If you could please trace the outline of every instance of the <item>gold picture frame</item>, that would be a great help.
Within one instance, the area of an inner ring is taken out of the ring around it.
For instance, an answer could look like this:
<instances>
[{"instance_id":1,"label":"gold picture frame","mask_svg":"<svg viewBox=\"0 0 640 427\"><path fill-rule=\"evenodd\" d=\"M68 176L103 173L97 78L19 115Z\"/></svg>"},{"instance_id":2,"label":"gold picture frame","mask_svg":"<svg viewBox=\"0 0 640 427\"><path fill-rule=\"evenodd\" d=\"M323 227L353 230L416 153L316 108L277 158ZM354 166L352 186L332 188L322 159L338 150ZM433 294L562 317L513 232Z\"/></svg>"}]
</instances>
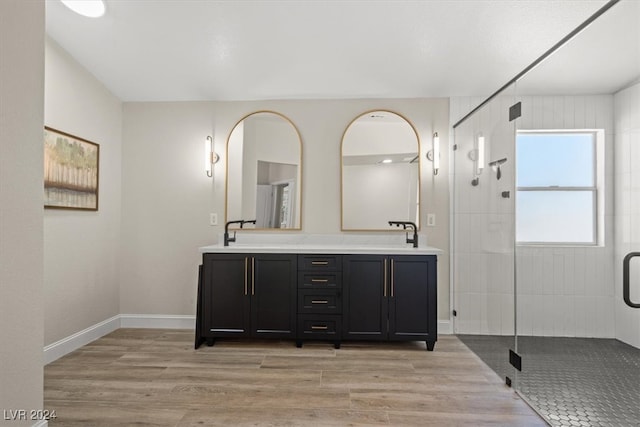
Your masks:
<instances>
[{"instance_id":1,"label":"gold picture frame","mask_svg":"<svg viewBox=\"0 0 640 427\"><path fill-rule=\"evenodd\" d=\"M50 209L64 209L97 211L99 196L99 145L79 137L45 126L44 131L44 207Z\"/></svg>"}]
</instances>

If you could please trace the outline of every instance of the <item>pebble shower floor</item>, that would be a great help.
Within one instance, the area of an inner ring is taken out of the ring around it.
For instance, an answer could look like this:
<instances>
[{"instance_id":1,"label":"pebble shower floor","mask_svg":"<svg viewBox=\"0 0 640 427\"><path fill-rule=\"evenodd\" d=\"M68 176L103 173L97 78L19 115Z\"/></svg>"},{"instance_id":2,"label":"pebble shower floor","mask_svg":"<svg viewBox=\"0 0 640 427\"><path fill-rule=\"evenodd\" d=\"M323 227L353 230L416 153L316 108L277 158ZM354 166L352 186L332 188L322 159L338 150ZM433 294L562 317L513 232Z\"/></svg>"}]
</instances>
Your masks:
<instances>
[{"instance_id":1,"label":"pebble shower floor","mask_svg":"<svg viewBox=\"0 0 640 427\"><path fill-rule=\"evenodd\" d=\"M640 426L640 350L616 340L605 339L539 337L518 337L519 353L522 357L523 372L518 372L517 381L519 391L552 426L570 426L583 427L616 426L625 427ZM515 370L508 364L508 349L513 347L514 337L469 335L459 335L457 337L502 377L508 376L513 379Z\"/></svg>"}]
</instances>

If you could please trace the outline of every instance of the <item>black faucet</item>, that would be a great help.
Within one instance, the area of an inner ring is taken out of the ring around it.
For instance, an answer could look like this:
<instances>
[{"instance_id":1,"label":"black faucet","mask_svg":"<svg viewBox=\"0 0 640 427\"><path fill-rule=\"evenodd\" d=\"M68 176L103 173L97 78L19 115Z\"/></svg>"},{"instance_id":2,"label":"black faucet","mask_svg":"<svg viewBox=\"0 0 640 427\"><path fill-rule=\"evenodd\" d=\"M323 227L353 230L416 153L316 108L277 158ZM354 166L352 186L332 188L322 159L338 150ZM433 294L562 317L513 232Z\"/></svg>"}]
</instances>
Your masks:
<instances>
[{"instance_id":1,"label":"black faucet","mask_svg":"<svg viewBox=\"0 0 640 427\"><path fill-rule=\"evenodd\" d=\"M236 234L235 230L234 233L233 237L229 237L229 225L234 224L240 224L240 228L242 229L245 223L251 223L255 224L257 220L235 220L233 221L228 221L225 225L224 242L224 246L229 246L230 241L231 242L235 242L236 240Z\"/></svg>"},{"instance_id":2,"label":"black faucet","mask_svg":"<svg viewBox=\"0 0 640 427\"><path fill-rule=\"evenodd\" d=\"M414 248L418 248L418 242L417 227L415 223L408 221L388 221L390 226L396 225L396 227L400 227L402 225L403 229L407 230L407 226L408 227L413 230L413 237L409 239L408 230L406 233L406 243L412 243Z\"/></svg>"}]
</instances>

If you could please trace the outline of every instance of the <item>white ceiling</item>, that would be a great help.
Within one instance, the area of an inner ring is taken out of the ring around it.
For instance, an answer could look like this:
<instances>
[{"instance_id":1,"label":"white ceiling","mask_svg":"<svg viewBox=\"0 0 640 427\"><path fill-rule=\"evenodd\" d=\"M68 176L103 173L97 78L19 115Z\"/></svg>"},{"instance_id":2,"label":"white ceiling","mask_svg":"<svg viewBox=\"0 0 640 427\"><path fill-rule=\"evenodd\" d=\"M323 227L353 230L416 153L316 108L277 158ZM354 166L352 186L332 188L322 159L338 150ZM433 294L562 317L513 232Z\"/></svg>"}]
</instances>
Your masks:
<instances>
[{"instance_id":1,"label":"white ceiling","mask_svg":"<svg viewBox=\"0 0 640 427\"><path fill-rule=\"evenodd\" d=\"M106 0L106 15L97 19L81 17L68 10L57 0L46 0L47 33L123 101L249 100L282 99L397 98L490 95L606 3L602 0L394 0L378 1L332 0L264 1L162 0Z\"/></svg>"}]
</instances>

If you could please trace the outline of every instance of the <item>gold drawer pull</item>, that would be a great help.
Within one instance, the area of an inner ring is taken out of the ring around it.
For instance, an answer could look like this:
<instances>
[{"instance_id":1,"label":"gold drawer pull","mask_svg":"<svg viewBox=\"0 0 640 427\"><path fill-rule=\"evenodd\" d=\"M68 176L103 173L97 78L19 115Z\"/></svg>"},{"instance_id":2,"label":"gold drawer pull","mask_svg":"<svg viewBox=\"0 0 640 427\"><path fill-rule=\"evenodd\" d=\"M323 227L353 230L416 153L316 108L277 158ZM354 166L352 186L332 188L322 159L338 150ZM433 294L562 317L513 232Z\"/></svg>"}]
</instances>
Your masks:
<instances>
[{"instance_id":1,"label":"gold drawer pull","mask_svg":"<svg viewBox=\"0 0 640 427\"><path fill-rule=\"evenodd\" d=\"M311 279L311 282L314 283L327 283L328 281L328 279Z\"/></svg>"},{"instance_id":2,"label":"gold drawer pull","mask_svg":"<svg viewBox=\"0 0 640 427\"><path fill-rule=\"evenodd\" d=\"M310 329L315 330L326 330L329 328L326 326L314 326L316 325L310 327L312 328Z\"/></svg>"},{"instance_id":3,"label":"gold drawer pull","mask_svg":"<svg viewBox=\"0 0 640 427\"><path fill-rule=\"evenodd\" d=\"M328 300L311 300L312 304L328 304Z\"/></svg>"},{"instance_id":4,"label":"gold drawer pull","mask_svg":"<svg viewBox=\"0 0 640 427\"><path fill-rule=\"evenodd\" d=\"M312 261L311 264L314 265L327 265L330 263L327 261Z\"/></svg>"}]
</instances>

